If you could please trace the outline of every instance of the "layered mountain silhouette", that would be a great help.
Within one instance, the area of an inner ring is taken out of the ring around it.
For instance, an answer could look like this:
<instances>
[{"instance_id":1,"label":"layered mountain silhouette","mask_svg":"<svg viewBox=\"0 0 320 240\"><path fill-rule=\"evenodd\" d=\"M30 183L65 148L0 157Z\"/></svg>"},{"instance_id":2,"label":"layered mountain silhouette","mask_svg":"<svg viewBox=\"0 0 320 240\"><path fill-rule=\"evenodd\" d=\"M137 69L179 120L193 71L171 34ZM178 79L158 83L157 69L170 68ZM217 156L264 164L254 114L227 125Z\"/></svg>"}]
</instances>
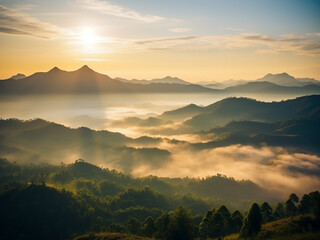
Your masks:
<instances>
[{"instance_id":1,"label":"layered mountain silhouette","mask_svg":"<svg viewBox=\"0 0 320 240\"><path fill-rule=\"evenodd\" d=\"M185 84L154 82L147 84L141 84L121 81L113 79L106 75L95 72L86 65L77 70L68 72L55 67L47 72L39 72L25 78L16 80L10 79L0 81L0 94L24 94L47 93L125 93L135 93L172 92L212 92L213 90L197 85L190 84L190 85Z\"/></svg>"},{"instance_id":2,"label":"layered mountain silhouette","mask_svg":"<svg viewBox=\"0 0 320 240\"><path fill-rule=\"evenodd\" d=\"M41 72L35 73L27 77L22 74L16 75L8 79L0 81L0 94L35 94L58 93L72 93L76 94L81 93L214 93L218 94L249 93L272 93L295 94L303 95L308 94L316 94L320 93L320 81L309 78L295 78L285 73L279 74L269 74L255 81L235 80L229 80L225 82L201 85L197 84L193 84L178 78L168 76L164 78L149 80L129 80L118 78L113 79L106 75L98 73L91 69L85 65L76 71L65 71L55 67L47 72Z\"/></svg>"},{"instance_id":3,"label":"layered mountain silhouette","mask_svg":"<svg viewBox=\"0 0 320 240\"><path fill-rule=\"evenodd\" d=\"M257 79L257 81L274 83L275 84L282 86L302 86L311 84L315 83L319 84L320 82L314 79L310 78L295 78L292 76L286 73L281 73L279 74L268 74L265 76L259 79Z\"/></svg>"},{"instance_id":4,"label":"layered mountain silhouette","mask_svg":"<svg viewBox=\"0 0 320 240\"><path fill-rule=\"evenodd\" d=\"M62 125L38 119L28 121L24 121L15 119L9 119L7 120L0 120L0 135L1 139L0 148L0 156L11 160L18 159L23 163L39 163L56 164L60 161L68 161L79 158L91 160L92 162L109 164L128 173L135 167L142 164L146 166L157 167L166 162L170 157L170 151L142 146L150 144L156 145L160 139L151 138L147 137L134 139L127 137L119 133L115 133L107 131L96 131L84 127L73 129L66 127ZM140 147L129 147L133 144Z\"/></svg>"},{"instance_id":5,"label":"layered mountain silhouette","mask_svg":"<svg viewBox=\"0 0 320 240\"><path fill-rule=\"evenodd\" d=\"M193 134L203 136L206 141L212 139L209 143L196 145L202 148L212 148L236 144L251 145L260 145L267 144L273 146L281 146L299 150L303 152L320 153L320 144L320 95L311 95L289 100L277 102L263 102L247 98L237 98L233 97L224 99L213 104L204 107L193 104L174 110L166 112L153 118L151 124L150 119L142 119L136 118L135 121L128 119L122 120L126 123L118 122L119 125L142 127L142 130L153 134L165 136L174 135ZM171 126L169 121L174 122Z\"/></svg>"},{"instance_id":6,"label":"layered mountain silhouette","mask_svg":"<svg viewBox=\"0 0 320 240\"><path fill-rule=\"evenodd\" d=\"M179 118L191 116L189 120L184 121L179 128L172 129L174 135L189 133L207 138L205 143L193 143L183 142L184 148L191 148L195 150L208 149L236 144L256 146L279 146L297 152L316 154L320 154L320 95L315 95L279 102L267 103L245 98L228 98L205 107L190 105L158 116L159 119L170 116L171 120L174 121ZM39 119L28 121L23 121L15 119L0 120L0 156L10 159L21 159L27 162L44 162L51 163L70 159L81 158L88 159L100 163L109 164L128 173L141 164L155 169L170 160L171 156L170 150L154 148L164 142L181 146L181 141L147 137L142 137L134 139L121 134L107 131L95 131L84 127L75 129L68 128L64 126ZM155 127L161 131L161 123L155 121ZM144 122L138 122L143 126Z\"/></svg>"},{"instance_id":7,"label":"layered mountain silhouette","mask_svg":"<svg viewBox=\"0 0 320 240\"><path fill-rule=\"evenodd\" d=\"M163 83L176 84L180 84L189 85L192 83L183 80L179 78L175 77L167 76L166 77L157 79L147 80L141 80L135 79L129 80L121 78L114 78L117 80L128 83L148 84L153 83Z\"/></svg>"},{"instance_id":8,"label":"layered mountain silhouette","mask_svg":"<svg viewBox=\"0 0 320 240\"><path fill-rule=\"evenodd\" d=\"M285 101L277 102L262 102L248 98L227 98L205 107L200 107L202 113L195 115L190 120L185 121L185 125L189 126L194 129L203 130L219 126L223 126L231 121L240 121L244 120L270 122L285 120L296 118L300 118L306 116L320 107L320 95L315 95L313 96L307 96ZM189 113L191 117L194 111ZM199 113L199 109L194 110Z\"/></svg>"},{"instance_id":9,"label":"layered mountain silhouette","mask_svg":"<svg viewBox=\"0 0 320 240\"><path fill-rule=\"evenodd\" d=\"M316 84L320 84L320 81L317 80L312 78L296 78L286 73L272 74L270 73L259 79L249 81L247 80L234 80L232 79L220 82L200 82L199 84L207 87L214 88L218 88L223 89L229 87L234 87L244 85L250 82L267 82L272 83L276 85L288 87L299 87L307 85Z\"/></svg>"}]
</instances>

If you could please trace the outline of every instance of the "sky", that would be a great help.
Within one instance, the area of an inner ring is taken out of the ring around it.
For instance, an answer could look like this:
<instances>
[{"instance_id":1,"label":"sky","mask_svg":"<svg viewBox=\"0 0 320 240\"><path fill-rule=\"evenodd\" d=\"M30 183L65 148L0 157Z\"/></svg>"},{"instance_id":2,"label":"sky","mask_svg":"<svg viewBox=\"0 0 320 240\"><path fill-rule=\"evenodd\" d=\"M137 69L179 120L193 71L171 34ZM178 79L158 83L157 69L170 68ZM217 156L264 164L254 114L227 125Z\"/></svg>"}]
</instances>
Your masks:
<instances>
[{"instance_id":1,"label":"sky","mask_svg":"<svg viewBox=\"0 0 320 240\"><path fill-rule=\"evenodd\" d=\"M320 1L316 0L193 0L67 0L57 0L53 1L39 0L0 0L0 79L8 78L18 73L29 75L35 72L48 71L55 66L68 71L75 70L86 64L96 71L114 77L121 77L129 79L152 79L171 75L191 82L208 81L221 81L231 79L239 79L252 80L262 77L268 73L279 73L286 72L296 77L312 77L320 80Z\"/></svg>"}]
</instances>

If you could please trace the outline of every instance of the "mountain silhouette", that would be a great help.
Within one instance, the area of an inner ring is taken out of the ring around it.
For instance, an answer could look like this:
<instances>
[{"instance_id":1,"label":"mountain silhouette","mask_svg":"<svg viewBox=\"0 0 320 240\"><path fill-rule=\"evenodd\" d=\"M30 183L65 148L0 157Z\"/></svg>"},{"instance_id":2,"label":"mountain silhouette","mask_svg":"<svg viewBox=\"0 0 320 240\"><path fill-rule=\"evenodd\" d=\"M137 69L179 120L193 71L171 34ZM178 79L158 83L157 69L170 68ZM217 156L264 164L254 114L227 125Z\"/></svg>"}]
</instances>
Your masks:
<instances>
[{"instance_id":1,"label":"mountain silhouette","mask_svg":"<svg viewBox=\"0 0 320 240\"><path fill-rule=\"evenodd\" d=\"M320 82L314 79L306 78L297 79L285 73L279 74L268 74L262 78L258 79L254 82L248 82L244 84L244 80L239 81L231 80L232 84L242 83L231 87L227 87L222 83L216 84L216 89L211 85L208 87L190 83L178 78L168 76L160 79L144 80L128 80L120 78L113 79L107 75L101 74L85 65L74 71L65 71L55 67L47 72L38 72L26 77L20 76L0 81L0 94L45 94L49 93L53 94L58 93L88 94L93 93L218 93L226 94L239 93L266 93L297 94L301 95L312 94L320 94Z\"/></svg>"},{"instance_id":2,"label":"mountain silhouette","mask_svg":"<svg viewBox=\"0 0 320 240\"><path fill-rule=\"evenodd\" d=\"M219 126L223 126L231 121L243 121L247 120L254 121L270 122L286 120L294 118L304 117L320 107L320 95L315 95L311 96L307 96L285 101L267 103L269 102L262 102L247 98L227 98L202 108L202 113L198 114L183 123L194 131L199 130L207 130ZM198 108L195 112L199 112Z\"/></svg>"},{"instance_id":3,"label":"mountain silhouette","mask_svg":"<svg viewBox=\"0 0 320 240\"><path fill-rule=\"evenodd\" d=\"M152 82L149 84L140 84L120 81L116 79L113 79L106 75L98 73L93 70L86 65L85 65L75 71L65 71L55 67L47 72L41 72L35 73L30 76L20 79L14 81L11 79L0 81L0 94L24 94L47 93L125 93L134 93L132 92L141 93L151 93L158 92L162 93L171 92L214 92L214 90L197 85L189 84L191 85L174 83L168 83L168 77L163 79L161 83L157 82ZM178 83L179 79L172 78Z\"/></svg>"},{"instance_id":4,"label":"mountain silhouette","mask_svg":"<svg viewBox=\"0 0 320 240\"><path fill-rule=\"evenodd\" d=\"M122 82L131 83L143 84L160 83L178 84L182 84L187 85L191 84L191 83L176 77L166 76L167 77L157 79L147 80L141 80L135 79L129 80L122 78L116 78L114 79L118 80Z\"/></svg>"},{"instance_id":5,"label":"mountain silhouette","mask_svg":"<svg viewBox=\"0 0 320 240\"><path fill-rule=\"evenodd\" d=\"M254 82L249 82L245 84L226 88L223 90L224 92L235 93L257 93L272 94L276 93L285 94L301 94L305 95L318 94L320 93L320 84L304 84L301 86L283 86L267 81L258 81Z\"/></svg>"},{"instance_id":6,"label":"mountain silhouette","mask_svg":"<svg viewBox=\"0 0 320 240\"><path fill-rule=\"evenodd\" d=\"M273 83L277 85L284 86L300 86L305 85L305 84L297 80L292 76L284 72L285 73L276 74L272 74L270 73L261 78L256 80L257 81L268 82Z\"/></svg>"}]
</instances>

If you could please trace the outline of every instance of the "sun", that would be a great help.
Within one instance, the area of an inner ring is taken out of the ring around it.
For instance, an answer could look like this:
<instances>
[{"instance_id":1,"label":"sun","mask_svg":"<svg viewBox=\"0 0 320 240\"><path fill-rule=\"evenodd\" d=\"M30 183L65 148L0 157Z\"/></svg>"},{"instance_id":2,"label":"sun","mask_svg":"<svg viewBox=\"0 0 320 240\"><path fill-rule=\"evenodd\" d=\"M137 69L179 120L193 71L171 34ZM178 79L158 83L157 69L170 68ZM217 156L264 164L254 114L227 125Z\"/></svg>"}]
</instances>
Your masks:
<instances>
[{"instance_id":1,"label":"sun","mask_svg":"<svg viewBox=\"0 0 320 240\"><path fill-rule=\"evenodd\" d=\"M97 41L98 37L95 34L91 28L85 27L87 28L84 28L81 34L81 37L80 35L83 44L88 47L92 47Z\"/></svg>"}]
</instances>

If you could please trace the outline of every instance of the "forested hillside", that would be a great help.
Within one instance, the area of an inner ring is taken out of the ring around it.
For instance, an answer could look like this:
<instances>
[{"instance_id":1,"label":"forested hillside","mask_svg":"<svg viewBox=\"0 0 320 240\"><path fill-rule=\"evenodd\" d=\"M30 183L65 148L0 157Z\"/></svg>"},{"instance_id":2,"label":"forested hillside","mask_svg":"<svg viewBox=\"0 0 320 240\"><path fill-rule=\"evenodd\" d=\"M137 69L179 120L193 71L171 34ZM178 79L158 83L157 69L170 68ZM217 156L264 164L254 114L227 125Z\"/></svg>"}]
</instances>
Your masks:
<instances>
[{"instance_id":1,"label":"forested hillside","mask_svg":"<svg viewBox=\"0 0 320 240\"><path fill-rule=\"evenodd\" d=\"M248 191L248 199L254 199L256 195L250 195L250 191L256 192L254 184L247 181L239 181L219 175L205 179L175 179L151 177L141 178L134 178L113 170L103 169L80 160L71 165L51 166L20 166L1 159L0 170L1 193L0 197L1 227L0 239L44 239L69 239L85 233L90 234L76 239L113 239L111 234L96 234L102 232L126 233L159 239L192 239L197 237L206 238L222 237L234 233L239 233L244 238L258 234L267 234L265 229L260 233L261 224L291 216L314 214L315 218L311 216L303 222L304 227L301 232L313 232L319 230L318 226L320 195L318 191L306 194L300 199L293 193L285 203L265 202L263 196L259 196L258 201L247 211L250 204L249 200L245 200L235 191ZM126 235L122 235L123 239L131 239ZM292 235L297 232L293 228ZM210 196L209 188L213 189Z\"/></svg>"}]
</instances>

